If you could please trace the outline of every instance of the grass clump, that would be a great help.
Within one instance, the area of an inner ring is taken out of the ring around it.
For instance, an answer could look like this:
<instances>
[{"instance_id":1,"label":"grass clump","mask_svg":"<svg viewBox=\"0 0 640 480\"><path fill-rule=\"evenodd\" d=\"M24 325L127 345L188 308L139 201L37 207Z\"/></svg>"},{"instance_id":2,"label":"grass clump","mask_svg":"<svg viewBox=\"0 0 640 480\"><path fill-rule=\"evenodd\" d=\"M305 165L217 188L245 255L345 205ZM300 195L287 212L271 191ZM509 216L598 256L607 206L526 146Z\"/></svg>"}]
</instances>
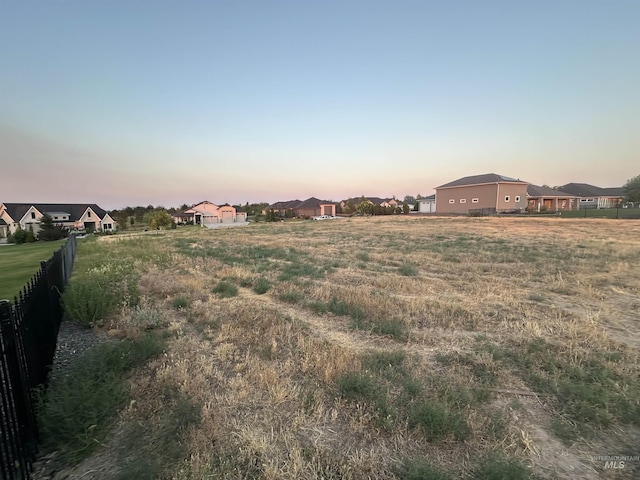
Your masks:
<instances>
[{"instance_id":1,"label":"grass clump","mask_svg":"<svg viewBox=\"0 0 640 480\"><path fill-rule=\"evenodd\" d=\"M126 404L128 393L125 376L132 368L144 364L149 358L162 352L164 345L157 337L149 335L136 342L126 340L119 343L103 343L84 354L70 365L68 371L53 377L46 392L40 397L38 421L45 451L59 451L67 461L75 463L86 457L105 440L108 427L119 408Z\"/></svg>"},{"instance_id":2,"label":"grass clump","mask_svg":"<svg viewBox=\"0 0 640 480\"><path fill-rule=\"evenodd\" d=\"M179 298L175 298L172 302L172 307L175 309L179 310L187 308L189 305L189 300L183 297L177 297Z\"/></svg>"},{"instance_id":3,"label":"grass clump","mask_svg":"<svg viewBox=\"0 0 640 480\"><path fill-rule=\"evenodd\" d=\"M433 466L426 458L414 458L412 459L405 459L401 467L397 469L397 476L403 480L452 480L454 477L438 468Z\"/></svg>"},{"instance_id":4,"label":"grass clump","mask_svg":"<svg viewBox=\"0 0 640 480\"><path fill-rule=\"evenodd\" d=\"M534 478L526 468L516 459L508 458L498 454L492 454L483 458L471 473L471 478L479 480L533 480Z\"/></svg>"},{"instance_id":5,"label":"grass clump","mask_svg":"<svg viewBox=\"0 0 640 480\"><path fill-rule=\"evenodd\" d=\"M226 280L222 280L214 287L212 291L217 294L222 298L227 298L235 296L238 294L238 287L234 284Z\"/></svg>"},{"instance_id":6,"label":"grass clump","mask_svg":"<svg viewBox=\"0 0 640 480\"><path fill-rule=\"evenodd\" d=\"M302 302L305 296L299 291L292 290L292 291L283 292L278 295L278 299L283 302L287 303L296 304Z\"/></svg>"},{"instance_id":7,"label":"grass clump","mask_svg":"<svg viewBox=\"0 0 640 480\"><path fill-rule=\"evenodd\" d=\"M456 412L449 409L447 405L436 401L431 400L416 404L409 412L409 425L413 428L418 428L424 433L425 437L428 441L437 442L453 437L456 441L462 441L469 437L470 433L470 429L464 418Z\"/></svg>"},{"instance_id":8,"label":"grass clump","mask_svg":"<svg viewBox=\"0 0 640 480\"><path fill-rule=\"evenodd\" d=\"M374 334L380 335L389 336L401 341L406 340L408 333L407 327L400 320L392 319L388 320L382 319L378 319L366 320L361 317L351 318L353 318L351 325L352 329L368 331Z\"/></svg>"},{"instance_id":9,"label":"grass clump","mask_svg":"<svg viewBox=\"0 0 640 480\"><path fill-rule=\"evenodd\" d=\"M263 278L258 278L260 279L257 279L253 286L253 291L258 294L260 295L264 294L271 288L271 284L270 283L267 279Z\"/></svg>"},{"instance_id":10,"label":"grass clump","mask_svg":"<svg viewBox=\"0 0 640 480\"><path fill-rule=\"evenodd\" d=\"M406 276L417 276L418 274L418 270L416 266L409 264L402 264L398 269L398 271L401 275Z\"/></svg>"}]
</instances>

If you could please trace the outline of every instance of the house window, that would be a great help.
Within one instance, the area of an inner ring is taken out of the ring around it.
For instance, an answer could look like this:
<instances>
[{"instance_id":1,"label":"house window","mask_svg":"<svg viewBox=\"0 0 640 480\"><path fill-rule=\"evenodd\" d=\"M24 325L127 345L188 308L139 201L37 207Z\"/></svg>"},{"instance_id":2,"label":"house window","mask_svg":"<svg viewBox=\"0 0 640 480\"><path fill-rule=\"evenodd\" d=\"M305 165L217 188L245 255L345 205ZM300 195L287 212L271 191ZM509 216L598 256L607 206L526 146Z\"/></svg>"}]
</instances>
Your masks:
<instances>
[{"instance_id":1,"label":"house window","mask_svg":"<svg viewBox=\"0 0 640 480\"><path fill-rule=\"evenodd\" d=\"M522 198L520 196L516 196L515 198L515 202L518 203L520 202L520 198Z\"/></svg>"},{"instance_id":2,"label":"house window","mask_svg":"<svg viewBox=\"0 0 640 480\"><path fill-rule=\"evenodd\" d=\"M506 204L507 203L510 202L510 196L506 195L504 200Z\"/></svg>"},{"instance_id":3,"label":"house window","mask_svg":"<svg viewBox=\"0 0 640 480\"><path fill-rule=\"evenodd\" d=\"M472 201L472 203L479 203L479 199L477 198L473 198Z\"/></svg>"},{"instance_id":4,"label":"house window","mask_svg":"<svg viewBox=\"0 0 640 480\"><path fill-rule=\"evenodd\" d=\"M56 216L53 218L56 220L58 220L58 217Z\"/></svg>"},{"instance_id":5,"label":"house window","mask_svg":"<svg viewBox=\"0 0 640 480\"><path fill-rule=\"evenodd\" d=\"M466 199L461 199L458 201L462 204L466 203Z\"/></svg>"},{"instance_id":6,"label":"house window","mask_svg":"<svg viewBox=\"0 0 640 480\"><path fill-rule=\"evenodd\" d=\"M449 204L454 204L455 202L455 200L454 199L450 199L449 202Z\"/></svg>"},{"instance_id":7,"label":"house window","mask_svg":"<svg viewBox=\"0 0 640 480\"><path fill-rule=\"evenodd\" d=\"M91 211L88 211L87 214L87 215L90 219L91 215Z\"/></svg>"},{"instance_id":8,"label":"house window","mask_svg":"<svg viewBox=\"0 0 640 480\"><path fill-rule=\"evenodd\" d=\"M36 212L31 212L31 219L35 219L36 218L35 213Z\"/></svg>"}]
</instances>

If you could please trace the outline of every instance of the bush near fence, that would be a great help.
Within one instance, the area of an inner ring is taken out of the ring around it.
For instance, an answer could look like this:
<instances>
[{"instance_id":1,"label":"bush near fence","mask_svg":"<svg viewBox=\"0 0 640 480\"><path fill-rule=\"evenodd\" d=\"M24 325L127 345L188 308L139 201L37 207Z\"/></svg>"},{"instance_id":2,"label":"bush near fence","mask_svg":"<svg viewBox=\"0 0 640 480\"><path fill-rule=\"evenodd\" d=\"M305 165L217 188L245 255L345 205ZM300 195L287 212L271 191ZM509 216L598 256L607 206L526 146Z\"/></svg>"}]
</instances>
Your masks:
<instances>
[{"instance_id":1,"label":"bush near fence","mask_svg":"<svg viewBox=\"0 0 640 480\"><path fill-rule=\"evenodd\" d=\"M76 251L76 237L72 237L47 261L41 262L41 268L27 284L13 302L0 299L0 471L3 479L29 479L37 451L38 434L34 404L34 392L46 388L48 376L54 358L58 333L63 314L60 297L71 275Z\"/></svg>"}]
</instances>

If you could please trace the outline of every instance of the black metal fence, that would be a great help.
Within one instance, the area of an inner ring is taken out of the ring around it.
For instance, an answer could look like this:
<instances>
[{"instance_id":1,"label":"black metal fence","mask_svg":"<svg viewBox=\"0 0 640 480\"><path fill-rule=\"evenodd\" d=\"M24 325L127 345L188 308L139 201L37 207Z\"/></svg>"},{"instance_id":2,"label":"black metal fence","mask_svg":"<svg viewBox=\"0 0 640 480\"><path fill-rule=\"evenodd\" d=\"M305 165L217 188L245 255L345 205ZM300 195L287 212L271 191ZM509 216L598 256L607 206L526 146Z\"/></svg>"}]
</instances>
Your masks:
<instances>
[{"instance_id":1,"label":"black metal fence","mask_svg":"<svg viewBox=\"0 0 640 480\"><path fill-rule=\"evenodd\" d=\"M47 261L41 262L41 268L14 299L13 304L6 300L0 300L0 469L3 479L28 479L36 456L38 436L34 393L36 389L46 388L48 375L54 358L59 328L63 314L60 297L71 274L76 250L76 240L73 236Z\"/></svg>"}]
</instances>

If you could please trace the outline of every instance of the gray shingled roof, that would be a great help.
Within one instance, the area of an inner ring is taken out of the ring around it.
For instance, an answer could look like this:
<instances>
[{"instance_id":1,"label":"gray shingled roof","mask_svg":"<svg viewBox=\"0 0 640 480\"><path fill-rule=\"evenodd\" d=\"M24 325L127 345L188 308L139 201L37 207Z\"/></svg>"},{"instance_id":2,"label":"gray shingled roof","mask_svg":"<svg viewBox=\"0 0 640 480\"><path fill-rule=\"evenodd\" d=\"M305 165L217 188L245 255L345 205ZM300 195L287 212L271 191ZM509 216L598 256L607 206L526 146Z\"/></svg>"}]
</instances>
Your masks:
<instances>
[{"instance_id":1,"label":"gray shingled roof","mask_svg":"<svg viewBox=\"0 0 640 480\"><path fill-rule=\"evenodd\" d=\"M565 192L551 188L543 186L537 186L530 183L527 187L527 195L533 197L574 197L575 195Z\"/></svg>"},{"instance_id":2,"label":"gray shingled roof","mask_svg":"<svg viewBox=\"0 0 640 480\"><path fill-rule=\"evenodd\" d=\"M621 187L603 188L588 184L582 183L570 183L560 187L564 191L568 192L575 196L582 197L588 197L623 196L623 188Z\"/></svg>"},{"instance_id":3,"label":"gray shingled roof","mask_svg":"<svg viewBox=\"0 0 640 480\"><path fill-rule=\"evenodd\" d=\"M435 188L443 188L463 186L467 186L492 183L527 183L517 179L492 173L487 174L464 177L440 186Z\"/></svg>"}]
</instances>

